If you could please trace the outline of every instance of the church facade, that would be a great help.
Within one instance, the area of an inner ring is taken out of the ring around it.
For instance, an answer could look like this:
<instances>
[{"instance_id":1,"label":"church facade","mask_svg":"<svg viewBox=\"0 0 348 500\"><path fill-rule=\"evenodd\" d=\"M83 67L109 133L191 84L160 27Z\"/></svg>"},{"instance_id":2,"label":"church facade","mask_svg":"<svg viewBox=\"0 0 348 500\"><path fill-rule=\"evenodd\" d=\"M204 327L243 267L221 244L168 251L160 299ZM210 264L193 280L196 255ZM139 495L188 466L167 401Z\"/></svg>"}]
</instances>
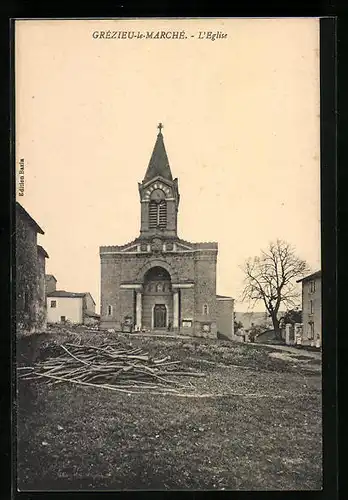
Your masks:
<instances>
[{"instance_id":1,"label":"church facade","mask_svg":"<svg viewBox=\"0 0 348 500\"><path fill-rule=\"evenodd\" d=\"M173 179L165 147L160 123L155 146L143 180L138 186L140 200L141 220L140 235L134 240L122 245L100 247L101 275L101 328L120 330L124 324L131 323L136 331L169 331L179 334L217 338L218 333L228 337L233 337L233 298L216 295L216 270L218 247L216 242L193 243L179 238L177 232L177 223L180 198L177 178Z\"/></svg>"}]
</instances>

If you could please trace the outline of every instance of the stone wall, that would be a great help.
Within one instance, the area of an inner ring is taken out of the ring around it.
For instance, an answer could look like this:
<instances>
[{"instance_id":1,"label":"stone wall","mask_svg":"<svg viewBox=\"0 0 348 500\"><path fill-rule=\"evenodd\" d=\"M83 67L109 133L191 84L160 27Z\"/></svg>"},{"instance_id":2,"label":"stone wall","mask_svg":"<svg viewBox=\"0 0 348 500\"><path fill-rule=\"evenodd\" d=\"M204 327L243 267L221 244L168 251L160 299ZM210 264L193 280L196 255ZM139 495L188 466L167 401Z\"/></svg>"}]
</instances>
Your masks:
<instances>
[{"instance_id":1,"label":"stone wall","mask_svg":"<svg viewBox=\"0 0 348 500\"><path fill-rule=\"evenodd\" d=\"M234 335L234 322L233 318L234 306L234 302L232 298L229 299L225 298L221 299L217 298L217 329L219 333L227 337L232 339Z\"/></svg>"},{"instance_id":2,"label":"stone wall","mask_svg":"<svg viewBox=\"0 0 348 500\"><path fill-rule=\"evenodd\" d=\"M56 291L56 282L55 278L51 275L46 275L45 279L46 283L46 293L48 294L52 292Z\"/></svg>"},{"instance_id":3,"label":"stone wall","mask_svg":"<svg viewBox=\"0 0 348 500\"><path fill-rule=\"evenodd\" d=\"M17 331L26 334L35 332L37 329L37 312L39 308L38 258L37 241L37 234L33 226L27 223L26 219L17 213L16 222L16 275L15 279L16 297L16 319Z\"/></svg>"},{"instance_id":4,"label":"stone wall","mask_svg":"<svg viewBox=\"0 0 348 500\"><path fill-rule=\"evenodd\" d=\"M180 322L180 332L183 334L192 335L194 331L194 325L195 313L194 315L195 307L195 288L181 289L179 293L180 301L180 308L181 312L179 320Z\"/></svg>"},{"instance_id":5,"label":"stone wall","mask_svg":"<svg viewBox=\"0 0 348 500\"><path fill-rule=\"evenodd\" d=\"M195 256L195 327L194 329L195 335L200 336L217 337L217 314L216 291L216 253L208 251L199 251Z\"/></svg>"},{"instance_id":6,"label":"stone wall","mask_svg":"<svg viewBox=\"0 0 348 500\"><path fill-rule=\"evenodd\" d=\"M120 320L121 313L120 302L120 298L121 270L122 272L121 257L118 255L102 255L101 258L101 326L107 328L115 328L119 330L121 329ZM107 311L110 305L111 309L111 314Z\"/></svg>"},{"instance_id":7,"label":"stone wall","mask_svg":"<svg viewBox=\"0 0 348 500\"><path fill-rule=\"evenodd\" d=\"M38 256L38 272L37 295L36 330L41 331L46 330L47 322L47 316L46 293L45 268L46 261L43 253L39 251Z\"/></svg>"},{"instance_id":8,"label":"stone wall","mask_svg":"<svg viewBox=\"0 0 348 500\"><path fill-rule=\"evenodd\" d=\"M95 313L95 304L90 293L86 293L85 297L84 298L84 308L86 312Z\"/></svg>"}]
</instances>

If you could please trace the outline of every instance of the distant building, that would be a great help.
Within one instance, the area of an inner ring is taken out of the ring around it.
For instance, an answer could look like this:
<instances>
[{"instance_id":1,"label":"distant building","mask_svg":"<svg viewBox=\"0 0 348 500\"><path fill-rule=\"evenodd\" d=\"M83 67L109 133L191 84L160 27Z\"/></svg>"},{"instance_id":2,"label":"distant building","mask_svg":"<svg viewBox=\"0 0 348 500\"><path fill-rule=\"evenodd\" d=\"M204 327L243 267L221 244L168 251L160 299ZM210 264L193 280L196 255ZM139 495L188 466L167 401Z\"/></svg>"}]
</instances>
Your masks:
<instances>
[{"instance_id":1,"label":"distant building","mask_svg":"<svg viewBox=\"0 0 348 500\"><path fill-rule=\"evenodd\" d=\"M83 324L88 325L97 323L99 320L99 316L95 311L96 304L93 298L89 292L78 293L55 289L56 279L51 275L46 275L46 287L50 287L50 290L47 294L47 322L51 324L69 322L76 324Z\"/></svg>"},{"instance_id":2,"label":"distant building","mask_svg":"<svg viewBox=\"0 0 348 500\"><path fill-rule=\"evenodd\" d=\"M248 330L254 326L260 326L265 327L265 331L272 328L273 324L268 312L249 311L251 312L235 312L235 318L236 322L242 323L244 330ZM283 313L279 312L279 316Z\"/></svg>"},{"instance_id":3,"label":"distant building","mask_svg":"<svg viewBox=\"0 0 348 500\"><path fill-rule=\"evenodd\" d=\"M322 343L321 305L322 302L321 297L321 272L320 270L297 281L297 282L302 284L302 345L310 345L320 347Z\"/></svg>"},{"instance_id":4,"label":"distant building","mask_svg":"<svg viewBox=\"0 0 348 500\"><path fill-rule=\"evenodd\" d=\"M218 333L231 337L233 330L233 299L229 297L217 297L216 292L216 271L218 248L218 242L192 242L181 239L178 235L177 227L180 196L177 178L173 178L164 143L161 124L158 125L159 131L143 181L138 184L140 207L140 231L138 237L132 241L122 245L100 246L101 278L101 328L120 330L125 319L129 318L137 330L173 331L174 333L195 336L216 338ZM200 207L195 207L198 215Z\"/></svg>"},{"instance_id":5,"label":"distant building","mask_svg":"<svg viewBox=\"0 0 348 500\"><path fill-rule=\"evenodd\" d=\"M46 259L48 255L44 248L37 244L37 235L45 233L38 224L20 204L16 201L16 277L15 281L16 293L16 322L17 332L25 334L44 331L46 327L45 277L45 271Z\"/></svg>"}]
</instances>

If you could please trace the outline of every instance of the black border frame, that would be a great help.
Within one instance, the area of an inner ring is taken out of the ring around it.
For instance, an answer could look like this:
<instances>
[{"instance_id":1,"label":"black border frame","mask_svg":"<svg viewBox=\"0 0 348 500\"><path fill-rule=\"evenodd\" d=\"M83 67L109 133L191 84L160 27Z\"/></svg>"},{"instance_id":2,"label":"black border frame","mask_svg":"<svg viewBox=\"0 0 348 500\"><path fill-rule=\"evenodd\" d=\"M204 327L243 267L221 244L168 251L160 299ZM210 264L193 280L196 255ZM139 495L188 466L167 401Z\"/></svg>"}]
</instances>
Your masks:
<instances>
[{"instance_id":1,"label":"black border frame","mask_svg":"<svg viewBox=\"0 0 348 500\"><path fill-rule=\"evenodd\" d=\"M14 289L10 284L12 272L12 284L15 280L15 270L13 265L15 253L14 241L12 237L15 231L14 222L14 126L13 53L14 39L13 22L8 15L5 28L0 34L3 38L5 74L9 74L9 79L2 94L4 100L5 118L2 122L5 134L9 129L11 133L10 161L12 165L8 171L1 169L2 181L0 185L4 190L1 200L3 204L0 222L0 243L1 247L0 271L4 280L2 289L3 301L2 316L5 320L2 339L4 346L1 350L1 367L5 376L0 382L6 381L1 392L1 449L6 450L4 454L8 471L3 474L9 481L6 497L23 498L64 498L72 496L82 498L99 495L101 492L17 492L12 481L14 464L13 441L14 424L11 409L13 393L10 389L12 372L10 360L14 349L14 336L12 320L14 309ZM337 178L336 166L337 146L337 46L337 17L321 18L321 40L320 44L321 76L321 156L322 160L321 181L322 249L323 276L323 325L337 325ZM304 496L316 496L322 498L333 498L337 496L338 480L337 373L337 336L331 329L330 336L324 332L323 339L323 415L324 437L324 487L323 491L303 492L216 492L212 494L224 495L235 494L242 496L265 494L275 497L282 495L292 496L296 498ZM114 6L112 17L176 17L167 14L178 9L163 3L162 9L152 9L141 4L126 9L120 4ZM58 5L51 5L49 9L41 9L28 4L21 9L16 4L12 12L13 18L40 18L38 10L50 10L49 15L45 18L71 18L75 15L61 17ZM188 4L179 17L232 17L216 13L219 9L210 8L204 15L198 15L196 5ZM265 7L259 15L263 17L282 17L281 13L275 16L273 8ZM119 495L154 493L152 492L104 492L112 498ZM301 17L314 17L312 6L304 6ZM201 496L212 492L180 492L179 495ZM331 4L321 15L332 15L334 9ZM243 17L258 17L256 12L251 16L244 13ZM6 152L4 156L8 158L8 139L5 148ZM11 55L11 67L9 67L8 47ZM177 495L177 491L163 493ZM9 401L8 408L4 402ZM2 486L8 486L3 481ZM8 312L5 318L4 311Z\"/></svg>"}]
</instances>

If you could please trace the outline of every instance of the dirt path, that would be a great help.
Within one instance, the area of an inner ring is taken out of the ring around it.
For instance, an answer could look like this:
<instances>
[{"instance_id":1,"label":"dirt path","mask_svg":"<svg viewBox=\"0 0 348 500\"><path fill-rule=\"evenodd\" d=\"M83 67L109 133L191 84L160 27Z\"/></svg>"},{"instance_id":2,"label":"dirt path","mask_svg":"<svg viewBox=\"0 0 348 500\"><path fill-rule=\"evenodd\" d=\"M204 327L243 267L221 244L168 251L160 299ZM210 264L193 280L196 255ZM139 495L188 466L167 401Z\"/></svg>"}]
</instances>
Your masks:
<instances>
[{"instance_id":1,"label":"dirt path","mask_svg":"<svg viewBox=\"0 0 348 500\"><path fill-rule=\"evenodd\" d=\"M303 348L297 348L289 346L279 345L274 345L258 343L256 344L251 344L250 345L267 347L274 350L278 350L290 353L296 356L305 356L309 358L317 359L321 359L321 352L319 352L309 351Z\"/></svg>"}]
</instances>

